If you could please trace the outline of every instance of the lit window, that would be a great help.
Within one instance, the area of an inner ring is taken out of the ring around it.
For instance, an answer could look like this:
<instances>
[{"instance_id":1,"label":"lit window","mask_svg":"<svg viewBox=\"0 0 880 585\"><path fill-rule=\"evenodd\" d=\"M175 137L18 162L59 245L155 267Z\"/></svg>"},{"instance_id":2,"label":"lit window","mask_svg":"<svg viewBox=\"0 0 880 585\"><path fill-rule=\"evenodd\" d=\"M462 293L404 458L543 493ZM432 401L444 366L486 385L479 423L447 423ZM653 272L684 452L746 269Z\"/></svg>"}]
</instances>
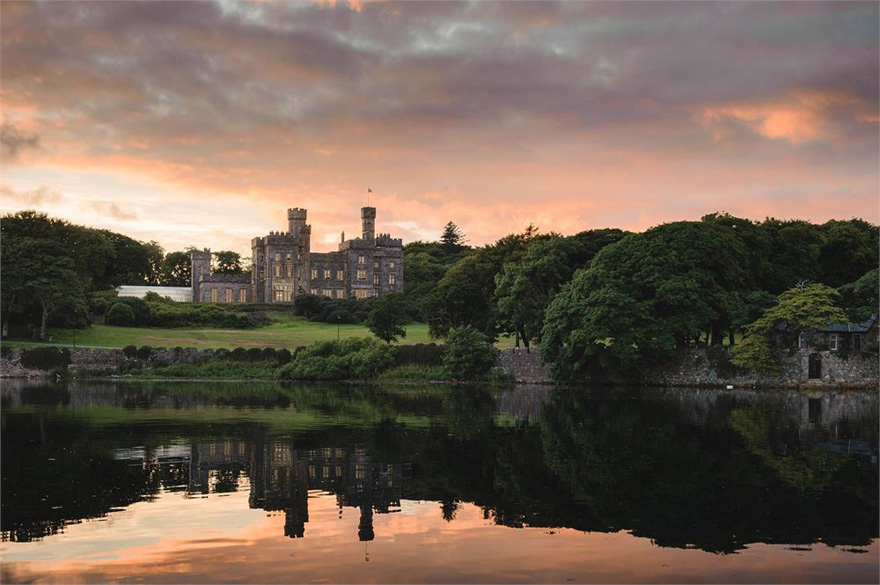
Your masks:
<instances>
[{"instance_id":1,"label":"lit window","mask_svg":"<svg viewBox=\"0 0 880 585\"><path fill-rule=\"evenodd\" d=\"M228 288L226 289L225 290L225 302L230 304L233 300L233 292L234 292L232 288Z\"/></svg>"},{"instance_id":2,"label":"lit window","mask_svg":"<svg viewBox=\"0 0 880 585\"><path fill-rule=\"evenodd\" d=\"M340 281L344 280L344 274L343 270L337 270L336 273L336 279Z\"/></svg>"},{"instance_id":3,"label":"lit window","mask_svg":"<svg viewBox=\"0 0 880 585\"><path fill-rule=\"evenodd\" d=\"M366 278L366 270L357 270L357 279L360 280L365 280Z\"/></svg>"},{"instance_id":4,"label":"lit window","mask_svg":"<svg viewBox=\"0 0 880 585\"><path fill-rule=\"evenodd\" d=\"M829 346L830 350L835 351L838 349L838 335L835 333L831 333L829 339Z\"/></svg>"},{"instance_id":5,"label":"lit window","mask_svg":"<svg viewBox=\"0 0 880 585\"><path fill-rule=\"evenodd\" d=\"M282 271L281 273L282 268L280 264L275 264L274 267L274 271L273 273L275 277L281 277L282 273Z\"/></svg>"},{"instance_id":6,"label":"lit window","mask_svg":"<svg viewBox=\"0 0 880 585\"><path fill-rule=\"evenodd\" d=\"M279 252L275 252L274 255L274 261L276 262L280 262L281 258L281 253Z\"/></svg>"},{"instance_id":7,"label":"lit window","mask_svg":"<svg viewBox=\"0 0 880 585\"><path fill-rule=\"evenodd\" d=\"M218 302L218 289L216 288L211 288L210 292L211 296L211 302L215 302L214 303Z\"/></svg>"},{"instance_id":8,"label":"lit window","mask_svg":"<svg viewBox=\"0 0 880 585\"><path fill-rule=\"evenodd\" d=\"M358 258L358 264L362 265L365 264L365 258L363 255L359 255Z\"/></svg>"},{"instance_id":9,"label":"lit window","mask_svg":"<svg viewBox=\"0 0 880 585\"><path fill-rule=\"evenodd\" d=\"M377 286L380 284L380 277L378 274L374 274L373 279L373 284Z\"/></svg>"},{"instance_id":10,"label":"lit window","mask_svg":"<svg viewBox=\"0 0 880 585\"><path fill-rule=\"evenodd\" d=\"M288 253L290 252L286 253L286 260L287 262L291 262L292 260L292 253Z\"/></svg>"},{"instance_id":11,"label":"lit window","mask_svg":"<svg viewBox=\"0 0 880 585\"><path fill-rule=\"evenodd\" d=\"M311 271L311 279L316 280L317 278L317 268L312 268Z\"/></svg>"},{"instance_id":12,"label":"lit window","mask_svg":"<svg viewBox=\"0 0 880 585\"><path fill-rule=\"evenodd\" d=\"M325 280L329 280L330 279L331 271L328 269L324 269L324 278Z\"/></svg>"},{"instance_id":13,"label":"lit window","mask_svg":"<svg viewBox=\"0 0 880 585\"><path fill-rule=\"evenodd\" d=\"M247 290L245 289L240 289L239 294L239 302L242 303L246 303L247 301Z\"/></svg>"},{"instance_id":14,"label":"lit window","mask_svg":"<svg viewBox=\"0 0 880 585\"><path fill-rule=\"evenodd\" d=\"M395 285L396 283L396 277L394 274L390 274L389 277L389 285Z\"/></svg>"},{"instance_id":15,"label":"lit window","mask_svg":"<svg viewBox=\"0 0 880 585\"><path fill-rule=\"evenodd\" d=\"M287 265L286 268L286 275L288 278L293 276L293 266L291 265Z\"/></svg>"},{"instance_id":16,"label":"lit window","mask_svg":"<svg viewBox=\"0 0 880 585\"><path fill-rule=\"evenodd\" d=\"M312 295L319 295L320 293L320 289L316 288L312 288L311 287L310 292Z\"/></svg>"},{"instance_id":17,"label":"lit window","mask_svg":"<svg viewBox=\"0 0 880 585\"><path fill-rule=\"evenodd\" d=\"M369 290L363 289L356 289L355 292L355 297L358 299L363 299L368 297L369 295Z\"/></svg>"},{"instance_id":18,"label":"lit window","mask_svg":"<svg viewBox=\"0 0 880 585\"><path fill-rule=\"evenodd\" d=\"M379 267L379 263L378 261L374 261L374 269L378 269Z\"/></svg>"},{"instance_id":19,"label":"lit window","mask_svg":"<svg viewBox=\"0 0 880 585\"><path fill-rule=\"evenodd\" d=\"M394 263L393 261L389 263L389 267L392 268L396 267L395 266L395 261Z\"/></svg>"}]
</instances>

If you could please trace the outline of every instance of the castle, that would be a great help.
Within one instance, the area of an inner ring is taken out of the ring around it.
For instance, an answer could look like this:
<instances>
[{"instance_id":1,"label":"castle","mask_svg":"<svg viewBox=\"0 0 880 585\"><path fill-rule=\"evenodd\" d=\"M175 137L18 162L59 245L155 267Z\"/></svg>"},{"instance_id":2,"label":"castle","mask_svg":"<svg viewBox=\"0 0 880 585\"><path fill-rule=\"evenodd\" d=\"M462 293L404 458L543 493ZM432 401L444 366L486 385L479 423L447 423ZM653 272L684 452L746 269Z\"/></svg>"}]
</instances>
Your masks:
<instances>
[{"instance_id":1,"label":"castle","mask_svg":"<svg viewBox=\"0 0 880 585\"><path fill-rule=\"evenodd\" d=\"M343 233L337 252L311 252L311 226L307 224L307 210L299 208L288 209L288 230L284 232L271 232L265 236L253 238L251 242L253 268L250 275L212 274L210 249L192 252L192 301L220 303L263 303L292 302L296 296L304 294L323 295L333 299L366 298L386 293L403 291L403 245L401 239L375 233L376 208L364 206L361 210L362 236L345 241Z\"/></svg>"}]
</instances>

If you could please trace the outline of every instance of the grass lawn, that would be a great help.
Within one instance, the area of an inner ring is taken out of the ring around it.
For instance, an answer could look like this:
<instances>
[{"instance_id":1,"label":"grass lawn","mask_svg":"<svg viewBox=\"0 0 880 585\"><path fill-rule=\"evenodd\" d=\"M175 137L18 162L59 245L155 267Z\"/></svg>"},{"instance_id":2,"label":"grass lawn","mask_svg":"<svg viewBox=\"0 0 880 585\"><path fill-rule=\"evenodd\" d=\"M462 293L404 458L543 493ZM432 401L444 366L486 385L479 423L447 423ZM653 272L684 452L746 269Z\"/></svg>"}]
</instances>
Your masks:
<instances>
[{"instance_id":1,"label":"grass lawn","mask_svg":"<svg viewBox=\"0 0 880 585\"><path fill-rule=\"evenodd\" d=\"M256 347L291 348L310 344L316 341L328 341L337 339L337 325L309 321L304 318L283 314L274 315L276 322L271 325L254 329L176 328L150 328L122 327L94 324L90 328L81 330L65 329L49 329L48 334L56 345L72 346L75 333L77 346L121 348L127 345L161 347L227 348L232 349L239 347L247 348ZM407 326L407 337L397 343L428 343L433 341L429 338L427 324L413 323ZM363 325L343 325L339 326L338 336L342 339L353 337L369 337L373 334ZM9 340L10 344L15 344L17 340Z\"/></svg>"}]
</instances>

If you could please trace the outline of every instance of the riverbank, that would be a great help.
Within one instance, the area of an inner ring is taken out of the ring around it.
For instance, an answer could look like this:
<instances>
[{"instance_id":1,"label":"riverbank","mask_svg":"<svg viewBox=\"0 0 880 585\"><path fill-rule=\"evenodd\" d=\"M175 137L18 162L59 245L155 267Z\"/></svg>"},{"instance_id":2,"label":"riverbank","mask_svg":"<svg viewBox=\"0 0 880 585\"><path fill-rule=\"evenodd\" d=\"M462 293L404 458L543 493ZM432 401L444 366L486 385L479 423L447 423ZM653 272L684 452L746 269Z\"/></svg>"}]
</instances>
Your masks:
<instances>
[{"instance_id":1,"label":"riverbank","mask_svg":"<svg viewBox=\"0 0 880 585\"><path fill-rule=\"evenodd\" d=\"M361 348L349 356L316 356L305 350L293 352L268 348L225 350L182 348L67 349L45 348L34 350L4 348L0 364L0 378L72 377L79 379L201 380L225 381L244 380L351 380L355 381L372 380L400 383L459 383L443 367L441 361L442 347L432 344L420 344L401 352L400 348L386 355L377 347ZM584 384L616 384L663 387L716 388L756 388L813 389L828 387L877 390L880 378L876 353L818 352L822 365L821 378L809 378L809 359L815 352L801 351L780 357L781 369L779 375L760 375L730 365L725 348L695 348L680 353L673 361L638 373L621 373L614 379L587 379ZM523 348L497 351L494 369L480 382L500 382L536 385L553 385L546 365L542 364L538 351L527 352Z\"/></svg>"}]
</instances>

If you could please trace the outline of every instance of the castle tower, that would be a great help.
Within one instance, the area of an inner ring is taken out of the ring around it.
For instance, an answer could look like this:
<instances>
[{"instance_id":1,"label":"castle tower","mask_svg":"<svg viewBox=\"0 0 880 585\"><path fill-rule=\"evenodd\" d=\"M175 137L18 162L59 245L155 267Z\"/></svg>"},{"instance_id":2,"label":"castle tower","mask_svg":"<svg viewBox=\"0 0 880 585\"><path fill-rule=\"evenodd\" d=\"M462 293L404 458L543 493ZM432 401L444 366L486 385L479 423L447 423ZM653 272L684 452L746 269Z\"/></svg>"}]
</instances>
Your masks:
<instances>
[{"instance_id":1,"label":"castle tower","mask_svg":"<svg viewBox=\"0 0 880 585\"><path fill-rule=\"evenodd\" d=\"M375 237L375 231L376 207L363 207L361 210L363 239L368 240L373 240Z\"/></svg>"},{"instance_id":2,"label":"castle tower","mask_svg":"<svg viewBox=\"0 0 880 585\"><path fill-rule=\"evenodd\" d=\"M288 211L289 233L295 236L301 235L305 232L307 216L307 210L302 208L290 208Z\"/></svg>"},{"instance_id":3,"label":"castle tower","mask_svg":"<svg viewBox=\"0 0 880 585\"><path fill-rule=\"evenodd\" d=\"M191 261L191 286L193 294L192 298L193 302L201 302L200 287L202 278L211 274L211 250L206 247L203 251L192 251L190 255Z\"/></svg>"}]
</instances>

